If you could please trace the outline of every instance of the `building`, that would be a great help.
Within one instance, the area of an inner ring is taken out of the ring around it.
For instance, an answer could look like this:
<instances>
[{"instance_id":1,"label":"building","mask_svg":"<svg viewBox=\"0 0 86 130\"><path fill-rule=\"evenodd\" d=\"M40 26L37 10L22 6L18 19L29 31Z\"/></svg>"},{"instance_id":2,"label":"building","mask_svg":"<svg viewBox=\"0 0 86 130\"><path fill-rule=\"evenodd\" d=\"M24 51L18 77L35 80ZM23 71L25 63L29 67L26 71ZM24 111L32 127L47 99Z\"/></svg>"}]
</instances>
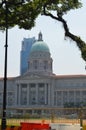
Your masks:
<instances>
[{"instance_id":1,"label":"building","mask_svg":"<svg viewBox=\"0 0 86 130\"><path fill-rule=\"evenodd\" d=\"M42 33L39 33L38 40L32 45L30 53L27 61L29 65L27 70L24 74L17 77L12 78L8 78L7 87L7 108L13 108L15 109L20 108L24 109L29 108L61 108L69 106L74 105L78 107L82 104L84 106L86 106L86 75L62 75L60 76L53 73L53 61L48 45L43 41L42 37ZM3 102L2 98L3 90L3 80L1 77L0 82L0 107L1 107Z\"/></svg>"},{"instance_id":2,"label":"building","mask_svg":"<svg viewBox=\"0 0 86 130\"><path fill-rule=\"evenodd\" d=\"M36 40L35 41L35 37L31 37L33 38L24 38L22 42L22 48L20 54L20 73L21 75L25 73L27 71L28 67L28 62L30 51L30 50L32 46Z\"/></svg>"}]
</instances>

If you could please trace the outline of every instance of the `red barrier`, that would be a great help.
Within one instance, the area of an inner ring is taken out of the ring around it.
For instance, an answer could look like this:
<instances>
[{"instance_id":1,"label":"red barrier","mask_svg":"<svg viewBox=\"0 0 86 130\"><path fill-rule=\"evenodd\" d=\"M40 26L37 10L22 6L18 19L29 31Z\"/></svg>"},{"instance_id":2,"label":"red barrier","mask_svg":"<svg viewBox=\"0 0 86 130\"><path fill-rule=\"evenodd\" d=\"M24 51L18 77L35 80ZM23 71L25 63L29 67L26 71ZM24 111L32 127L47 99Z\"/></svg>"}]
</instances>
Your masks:
<instances>
[{"instance_id":1,"label":"red barrier","mask_svg":"<svg viewBox=\"0 0 86 130\"><path fill-rule=\"evenodd\" d=\"M10 127L7 127L6 130L10 130Z\"/></svg>"},{"instance_id":2,"label":"red barrier","mask_svg":"<svg viewBox=\"0 0 86 130\"><path fill-rule=\"evenodd\" d=\"M50 126L49 128L49 124L45 124L37 123L21 123L21 130L49 130Z\"/></svg>"}]
</instances>

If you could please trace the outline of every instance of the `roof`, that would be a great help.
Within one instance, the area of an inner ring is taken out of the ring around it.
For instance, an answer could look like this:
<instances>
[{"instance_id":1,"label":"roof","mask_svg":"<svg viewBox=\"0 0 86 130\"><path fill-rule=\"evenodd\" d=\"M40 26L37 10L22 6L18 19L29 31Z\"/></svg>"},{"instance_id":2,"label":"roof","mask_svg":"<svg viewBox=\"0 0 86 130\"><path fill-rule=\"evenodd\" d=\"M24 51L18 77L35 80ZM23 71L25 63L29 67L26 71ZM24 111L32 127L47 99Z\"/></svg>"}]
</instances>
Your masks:
<instances>
[{"instance_id":1,"label":"roof","mask_svg":"<svg viewBox=\"0 0 86 130\"><path fill-rule=\"evenodd\" d=\"M59 79L62 78L60 79L64 78L62 79L71 78L86 78L86 75L81 74L79 75L57 75L53 74L52 77ZM8 80L15 80L13 79L18 78L18 76L14 77L8 77ZM3 80L5 78L1 77L0 76L0 80ZM22 76L21 75L21 77L22 77Z\"/></svg>"},{"instance_id":2,"label":"roof","mask_svg":"<svg viewBox=\"0 0 86 130\"><path fill-rule=\"evenodd\" d=\"M63 79L70 78L86 78L86 75L81 74L79 75L56 75L56 78L65 78Z\"/></svg>"},{"instance_id":3,"label":"roof","mask_svg":"<svg viewBox=\"0 0 86 130\"><path fill-rule=\"evenodd\" d=\"M8 77L7 80L13 80L17 77ZM0 80L4 80L4 77L0 77Z\"/></svg>"},{"instance_id":4,"label":"roof","mask_svg":"<svg viewBox=\"0 0 86 130\"><path fill-rule=\"evenodd\" d=\"M35 42L32 46L31 51L31 53L34 52L49 52L50 53L49 47L48 46L45 42L41 41L39 41Z\"/></svg>"}]
</instances>

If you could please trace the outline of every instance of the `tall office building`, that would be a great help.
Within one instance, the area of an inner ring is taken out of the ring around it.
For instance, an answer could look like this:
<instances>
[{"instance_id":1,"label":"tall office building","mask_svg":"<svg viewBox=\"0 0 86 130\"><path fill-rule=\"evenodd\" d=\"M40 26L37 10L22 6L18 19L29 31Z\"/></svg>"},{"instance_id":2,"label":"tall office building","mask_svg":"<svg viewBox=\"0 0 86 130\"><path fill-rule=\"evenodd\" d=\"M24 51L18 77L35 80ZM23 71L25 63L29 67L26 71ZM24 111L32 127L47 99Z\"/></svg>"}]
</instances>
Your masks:
<instances>
[{"instance_id":1,"label":"tall office building","mask_svg":"<svg viewBox=\"0 0 86 130\"><path fill-rule=\"evenodd\" d=\"M31 37L33 38L24 38L22 42L22 48L20 54L20 75L24 74L27 70L29 65L28 62L30 51L30 50L32 46L36 40L35 41L35 37Z\"/></svg>"}]
</instances>

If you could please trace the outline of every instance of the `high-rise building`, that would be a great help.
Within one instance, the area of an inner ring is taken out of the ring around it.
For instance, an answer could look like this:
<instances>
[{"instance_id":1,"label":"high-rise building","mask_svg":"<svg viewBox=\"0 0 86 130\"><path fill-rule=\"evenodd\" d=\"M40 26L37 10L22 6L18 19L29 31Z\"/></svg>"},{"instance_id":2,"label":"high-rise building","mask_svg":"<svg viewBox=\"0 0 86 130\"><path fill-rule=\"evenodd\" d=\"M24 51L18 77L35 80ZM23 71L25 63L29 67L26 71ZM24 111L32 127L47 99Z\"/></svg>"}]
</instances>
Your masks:
<instances>
[{"instance_id":1,"label":"high-rise building","mask_svg":"<svg viewBox=\"0 0 86 130\"><path fill-rule=\"evenodd\" d=\"M29 65L28 63L30 51L32 46L36 40L35 41L35 37L31 37L33 38L24 38L22 42L22 48L20 54L20 75L24 74L27 70Z\"/></svg>"}]
</instances>

